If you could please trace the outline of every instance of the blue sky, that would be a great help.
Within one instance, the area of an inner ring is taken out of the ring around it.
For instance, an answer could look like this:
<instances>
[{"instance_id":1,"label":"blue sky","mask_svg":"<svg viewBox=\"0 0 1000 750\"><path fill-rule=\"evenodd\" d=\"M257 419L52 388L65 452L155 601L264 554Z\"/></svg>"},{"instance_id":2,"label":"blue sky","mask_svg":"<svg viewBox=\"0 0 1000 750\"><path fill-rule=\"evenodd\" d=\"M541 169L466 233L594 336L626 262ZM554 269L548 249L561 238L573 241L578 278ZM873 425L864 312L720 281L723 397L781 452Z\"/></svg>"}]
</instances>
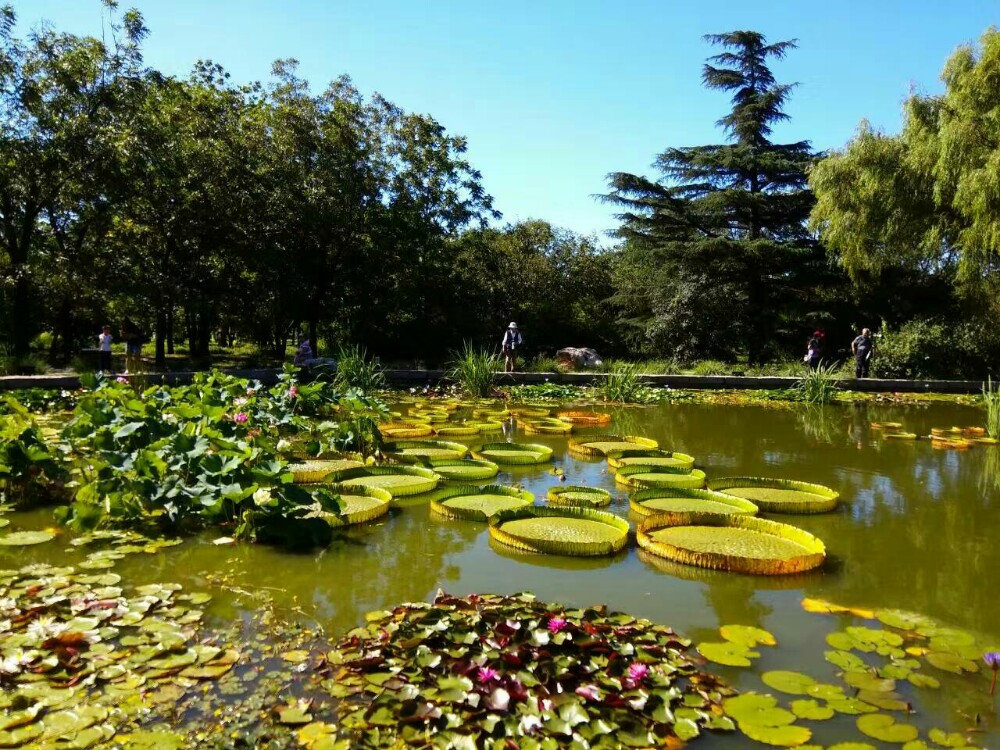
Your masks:
<instances>
[{"instance_id":1,"label":"blue sky","mask_svg":"<svg viewBox=\"0 0 1000 750\"><path fill-rule=\"evenodd\" d=\"M649 165L663 148L717 142L721 137L714 124L729 108L726 95L700 88L700 67L713 50L701 39L705 33L758 29L772 41L798 38L800 47L773 67L779 81L800 83L787 108L791 121L776 128L775 140L811 140L817 149L842 147L863 117L890 132L899 128L901 104L911 89L931 93L940 91L939 73L948 55L960 44L974 42L989 25L1000 23L1000 6L993 0L825 0L602 0L507 0L501 3L432 0L120 0L123 7L138 7L152 32L146 44L146 62L169 74L186 75L195 60L206 57L222 64L238 82L267 79L273 59L295 57L316 90L345 72L365 94L377 91L404 108L434 115L448 130L469 138L469 156L507 222L537 217L582 233L603 232L614 226L613 209L592 198L606 189L606 174L615 170L652 174ZM100 34L102 10L100 0L14 0L21 32L45 18L67 32Z\"/></svg>"}]
</instances>

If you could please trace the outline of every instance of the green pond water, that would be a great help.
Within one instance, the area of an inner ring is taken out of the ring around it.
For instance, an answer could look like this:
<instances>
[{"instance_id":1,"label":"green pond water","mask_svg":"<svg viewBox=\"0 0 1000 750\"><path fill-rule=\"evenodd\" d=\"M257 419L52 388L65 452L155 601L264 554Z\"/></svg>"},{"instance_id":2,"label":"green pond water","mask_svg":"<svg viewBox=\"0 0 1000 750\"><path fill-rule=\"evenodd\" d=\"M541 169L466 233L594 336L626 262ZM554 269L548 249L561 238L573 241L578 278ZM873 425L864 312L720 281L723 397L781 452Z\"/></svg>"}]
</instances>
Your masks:
<instances>
[{"instance_id":1,"label":"green pond water","mask_svg":"<svg viewBox=\"0 0 1000 750\"><path fill-rule=\"evenodd\" d=\"M733 475L780 477L824 484L840 491L842 504L834 513L814 516L772 516L817 534L827 545L828 561L819 571L792 577L749 577L671 565L631 548L613 558L585 559L526 555L492 548L485 524L442 520L430 514L426 497L403 498L402 506L375 523L346 530L328 550L293 555L262 546L212 546L213 533L151 556L129 556L114 567L130 583L177 581L190 590L209 590L216 596L207 614L218 623L253 616L254 606L246 591L266 591L279 606L320 624L332 638L362 622L365 612L409 601L430 599L439 587L453 594L531 591L542 599L578 606L600 603L669 625L695 640L719 641L718 626L735 623L763 627L777 636L779 648L760 647L761 657L750 670L707 665L740 689L770 692L757 675L771 669L801 670L823 681L836 682L836 669L823 659L825 634L852 624L879 627L878 623L804 612L800 602L805 595L847 606L912 610L974 633L985 643L1000 645L1000 600L995 577L1000 571L1000 447L980 446L965 452L934 450L928 441L887 441L868 426L870 421L900 421L905 430L926 436L932 428L983 424L982 410L945 404L920 406L845 405L793 410L746 406L679 405L626 409L617 412L612 427L588 431L640 435L656 439L663 448L691 453L709 478ZM958 677L926 668L942 681L940 689L918 689L902 681L898 690L918 711L906 719L924 731L934 726L954 732L972 726L978 712L981 732L970 737L980 747L1000 746L999 696L990 700L986 674ZM554 465L564 470L568 483L602 487L613 493L612 513L628 516L627 496L601 461L582 461L567 453L567 438L507 433L509 437L554 448L553 463L502 470L495 482L521 484L543 503L547 489L559 480L549 472ZM60 540L30 548L0 550L0 567L15 567L34 561L67 563L83 556ZM812 724L815 742L829 744L845 738L875 742L856 733L853 716ZM699 739L698 747L741 747L754 744L737 734ZM48 512L8 515L20 528L52 525Z\"/></svg>"}]
</instances>

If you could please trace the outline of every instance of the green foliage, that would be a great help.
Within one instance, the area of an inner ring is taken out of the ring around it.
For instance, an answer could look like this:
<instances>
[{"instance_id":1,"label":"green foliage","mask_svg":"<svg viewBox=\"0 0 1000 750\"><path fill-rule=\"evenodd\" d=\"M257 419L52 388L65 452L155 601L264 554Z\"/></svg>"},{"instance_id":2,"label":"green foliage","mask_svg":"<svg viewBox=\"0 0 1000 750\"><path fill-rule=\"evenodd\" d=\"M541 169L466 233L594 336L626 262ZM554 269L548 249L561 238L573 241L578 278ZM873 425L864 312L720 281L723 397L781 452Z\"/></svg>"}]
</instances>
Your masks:
<instances>
[{"instance_id":1,"label":"green foliage","mask_svg":"<svg viewBox=\"0 0 1000 750\"><path fill-rule=\"evenodd\" d=\"M601 397L606 401L625 403L631 403L636 401L644 386L641 379L642 373L640 365L636 363L616 363L612 369L608 371L606 377L600 384L597 390Z\"/></svg>"},{"instance_id":2,"label":"green foliage","mask_svg":"<svg viewBox=\"0 0 1000 750\"><path fill-rule=\"evenodd\" d=\"M33 422L27 409L10 395L3 400L10 413L0 418L0 495L6 500L21 506L35 503L65 500L66 484L69 478L68 463L59 448L46 439L37 425Z\"/></svg>"},{"instance_id":3,"label":"green foliage","mask_svg":"<svg viewBox=\"0 0 1000 750\"><path fill-rule=\"evenodd\" d=\"M498 371L502 370L502 360L497 354L484 349L476 349L470 342L466 342L460 352L455 353L449 365L448 378L459 385L461 389L467 396L481 398L489 396L494 390Z\"/></svg>"},{"instance_id":4,"label":"green foliage","mask_svg":"<svg viewBox=\"0 0 1000 750\"><path fill-rule=\"evenodd\" d=\"M774 343L808 316L818 290L834 287L821 247L809 236L804 225L813 199L806 185L806 172L815 157L808 143L775 144L769 140L772 124L787 118L782 109L792 86L776 83L767 61L781 58L796 45L790 41L768 45L760 33L745 31L707 37L710 42L727 49L703 67L705 87L733 92L732 109L720 122L729 136L729 144L668 148L655 162L662 176L657 180L626 173L612 173L609 200L622 208L619 234L625 241L621 262L615 269L616 295L624 323L632 328L637 346L690 360L700 357L722 357L745 351L754 365L772 356Z\"/></svg>"},{"instance_id":5,"label":"green foliage","mask_svg":"<svg viewBox=\"0 0 1000 750\"><path fill-rule=\"evenodd\" d=\"M361 347L355 346L341 346L336 354L337 366L333 384L342 389L355 389L365 393L372 393L384 389L386 385L385 375L379 361L368 357L367 350Z\"/></svg>"},{"instance_id":6,"label":"green foliage","mask_svg":"<svg viewBox=\"0 0 1000 750\"><path fill-rule=\"evenodd\" d=\"M838 367L820 365L816 370L808 370L795 385L802 401L812 404L825 404L833 401L839 388L840 372Z\"/></svg>"},{"instance_id":7,"label":"green foliage","mask_svg":"<svg viewBox=\"0 0 1000 750\"><path fill-rule=\"evenodd\" d=\"M703 360L696 363L691 369L692 374L700 376L717 376L730 374L733 370L732 366L728 365L723 362L715 360Z\"/></svg>"},{"instance_id":8,"label":"green foliage","mask_svg":"<svg viewBox=\"0 0 1000 750\"><path fill-rule=\"evenodd\" d=\"M986 429L989 436L1000 439L1000 388L994 388L992 378L988 378L987 384L983 389L983 399L986 410Z\"/></svg>"},{"instance_id":9,"label":"green foliage","mask_svg":"<svg viewBox=\"0 0 1000 750\"><path fill-rule=\"evenodd\" d=\"M919 318L907 322L894 330L884 325L878 336L872 367L875 376L890 378L944 378L983 377L991 373L996 374L997 363L1000 358L1000 331L990 326L972 323L951 323L944 320Z\"/></svg>"}]
</instances>

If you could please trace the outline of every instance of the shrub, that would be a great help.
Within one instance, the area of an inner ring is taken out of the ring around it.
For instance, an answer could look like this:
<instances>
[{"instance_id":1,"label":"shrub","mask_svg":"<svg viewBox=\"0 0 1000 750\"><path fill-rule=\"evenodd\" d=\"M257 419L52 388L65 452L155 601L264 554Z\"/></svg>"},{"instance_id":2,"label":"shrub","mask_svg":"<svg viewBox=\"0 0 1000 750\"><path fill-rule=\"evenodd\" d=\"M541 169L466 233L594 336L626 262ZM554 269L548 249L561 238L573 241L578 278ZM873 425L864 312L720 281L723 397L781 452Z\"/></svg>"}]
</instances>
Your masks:
<instances>
[{"instance_id":1,"label":"shrub","mask_svg":"<svg viewBox=\"0 0 1000 750\"><path fill-rule=\"evenodd\" d=\"M838 388L838 381L840 377L839 368L831 367L825 367L821 365L815 370L810 370L797 382L795 386L803 401L815 404L824 404L832 401Z\"/></svg>"},{"instance_id":2,"label":"shrub","mask_svg":"<svg viewBox=\"0 0 1000 750\"><path fill-rule=\"evenodd\" d=\"M603 383L598 387L598 391L604 400L623 403L636 402L639 393L645 388L641 381L642 372L639 363L616 363L608 372Z\"/></svg>"},{"instance_id":3,"label":"shrub","mask_svg":"<svg viewBox=\"0 0 1000 750\"><path fill-rule=\"evenodd\" d=\"M917 319L906 322L894 331L884 324L876 338L876 346L872 367L874 376L890 378L963 378L976 379L996 374L997 363L1000 359L1000 333L995 326L981 322L955 324L933 319Z\"/></svg>"}]
</instances>

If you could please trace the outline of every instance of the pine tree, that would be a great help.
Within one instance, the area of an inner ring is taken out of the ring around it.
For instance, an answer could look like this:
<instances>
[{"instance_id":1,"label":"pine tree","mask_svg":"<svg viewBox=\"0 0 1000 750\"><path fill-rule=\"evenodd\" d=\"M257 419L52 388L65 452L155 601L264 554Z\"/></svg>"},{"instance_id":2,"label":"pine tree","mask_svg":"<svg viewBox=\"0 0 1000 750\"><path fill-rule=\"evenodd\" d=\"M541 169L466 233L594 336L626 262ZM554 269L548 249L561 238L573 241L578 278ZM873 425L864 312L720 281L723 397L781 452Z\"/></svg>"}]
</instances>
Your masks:
<instances>
[{"instance_id":1,"label":"pine tree","mask_svg":"<svg viewBox=\"0 0 1000 750\"><path fill-rule=\"evenodd\" d=\"M754 30L707 36L705 40L726 50L708 59L701 78L707 88L732 92L732 111L717 122L728 136L725 144L666 149L653 164L662 175L657 181L624 172L609 175L612 192L604 198L623 207L619 235L626 240L623 263L619 272L617 300L655 351L685 358L716 357L731 359L745 351L752 363L766 360L781 342L797 341L803 326L816 322L816 289L830 273L823 252L805 227L813 201L805 173L816 157L807 141L779 145L769 140L774 124L788 119L782 108L795 85L777 83L767 63L771 59L781 59L797 45L791 40L768 45L764 36Z\"/></svg>"}]
</instances>

